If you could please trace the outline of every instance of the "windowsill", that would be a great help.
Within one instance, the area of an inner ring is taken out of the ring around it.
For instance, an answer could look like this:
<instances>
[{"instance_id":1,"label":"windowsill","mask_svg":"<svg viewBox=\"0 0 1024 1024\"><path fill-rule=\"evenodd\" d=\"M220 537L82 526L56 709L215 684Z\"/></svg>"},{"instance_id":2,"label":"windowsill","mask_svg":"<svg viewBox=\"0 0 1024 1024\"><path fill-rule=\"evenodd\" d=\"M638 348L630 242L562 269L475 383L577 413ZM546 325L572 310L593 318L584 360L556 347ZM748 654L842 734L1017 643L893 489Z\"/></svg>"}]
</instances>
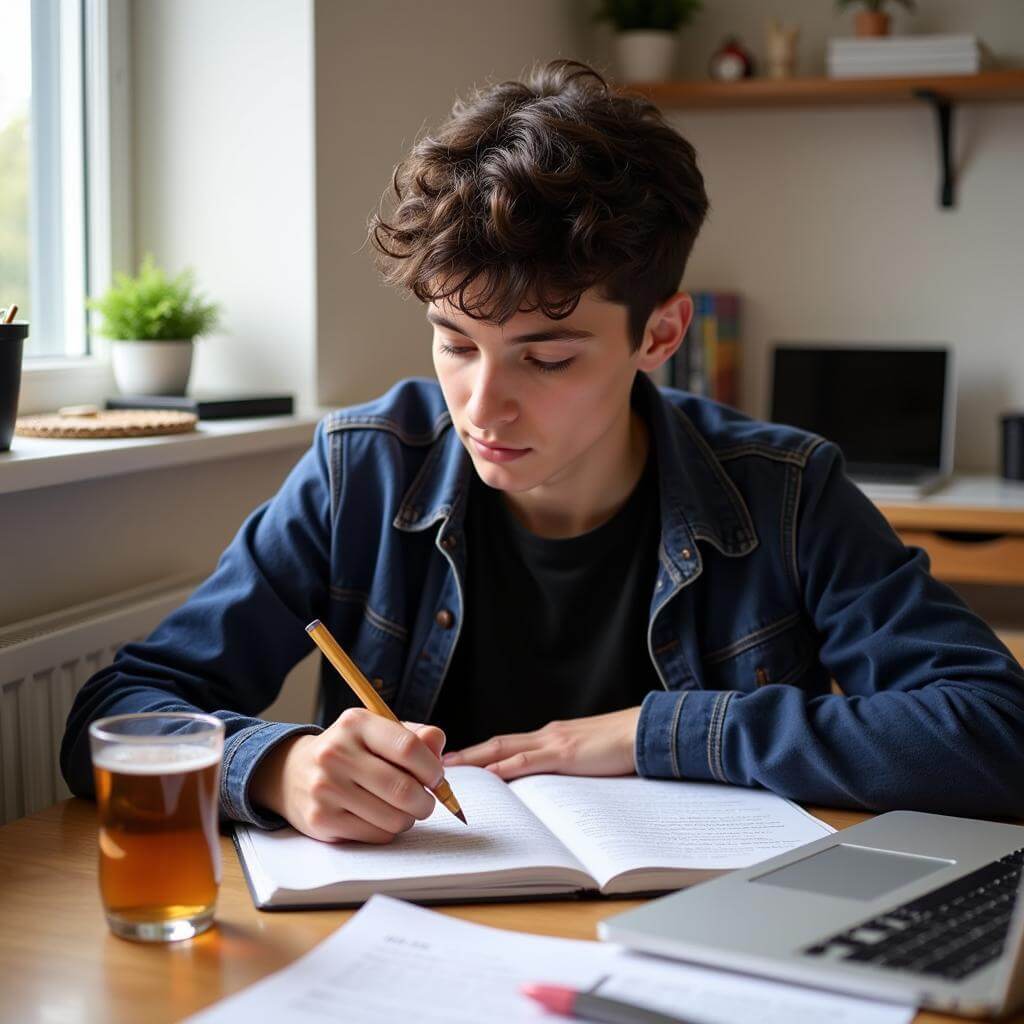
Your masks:
<instances>
[{"instance_id":1,"label":"windowsill","mask_svg":"<svg viewBox=\"0 0 1024 1024\"><path fill-rule=\"evenodd\" d=\"M243 456L308 445L321 413L312 411L298 415L200 421L196 431L184 434L134 438L88 439L52 439L14 436L11 451L0 453L0 494L58 485L78 481L236 456Z\"/></svg>"},{"instance_id":2,"label":"windowsill","mask_svg":"<svg viewBox=\"0 0 1024 1024\"><path fill-rule=\"evenodd\" d=\"M31 357L23 360L18 411L20 416L48 412L65 405L90 404L103 405L106 396L116 391L109 361L96 355L73 357Z\"/></svg>"},{"instance_id":3,"label":"windowsill","mask_svg":"<svg viewBox=\"0 0 1024 1024\"><path fill-rule=\"evenodd\" d=\"M83 370L95 369L101 372L106 372L107 362L93 355L72 356L54 355L27 355L23 358L22 370L23 377L60 372L73 372L77 373Z\"/></svg>"}]
</instances>

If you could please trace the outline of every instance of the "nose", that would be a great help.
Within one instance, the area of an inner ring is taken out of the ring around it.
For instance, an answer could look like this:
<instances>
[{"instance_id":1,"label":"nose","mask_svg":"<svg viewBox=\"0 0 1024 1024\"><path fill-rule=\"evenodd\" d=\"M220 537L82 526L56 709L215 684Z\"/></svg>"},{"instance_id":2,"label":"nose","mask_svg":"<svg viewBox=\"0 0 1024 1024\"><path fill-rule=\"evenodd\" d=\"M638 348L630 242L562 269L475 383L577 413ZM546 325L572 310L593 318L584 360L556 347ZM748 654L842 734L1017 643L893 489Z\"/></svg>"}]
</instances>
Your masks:
<instances>
[{"instance_id":1,"label":"nose","mask_svg":"<svg viewBox=\"0 0 1024 1024\"><path fill-rule=\"evenodd\" d=\"M514 421L517 416L517 405L508 376L494 363L485 358L480 358L469 399L466 405L467 416L478 430L485 431Z\"/></svg>"}]
</instances>

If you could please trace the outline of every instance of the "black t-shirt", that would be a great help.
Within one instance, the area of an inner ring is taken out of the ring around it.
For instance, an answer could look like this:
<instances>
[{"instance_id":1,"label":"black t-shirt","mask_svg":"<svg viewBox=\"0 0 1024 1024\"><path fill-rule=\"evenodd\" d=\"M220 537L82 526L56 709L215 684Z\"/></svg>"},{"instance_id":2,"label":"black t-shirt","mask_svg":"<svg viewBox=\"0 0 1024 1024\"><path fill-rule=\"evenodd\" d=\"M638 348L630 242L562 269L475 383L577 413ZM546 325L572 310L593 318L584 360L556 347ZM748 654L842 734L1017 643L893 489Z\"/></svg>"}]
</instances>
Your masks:
<instances>
[{"instance_id":1,"label":"black t-shirt","mask_svg":"<svg viewBox=\"0 0 1024 1024\"><path fill-rule=\"evenodd\" d=\"M446 749L454 751L499 734L534 730L552 721L600 714L640 704L649 690L662 688L647 649L647 626L656 573L660 528L656 467L652 449L640 481L621 509L610 520L585 534L565 539L543 539L524 528L505 505L501 493L486 486L474 473L466 513L466 572L465 617L457 646L432 718L447 734Z\"/></svg>"}]
</instances>

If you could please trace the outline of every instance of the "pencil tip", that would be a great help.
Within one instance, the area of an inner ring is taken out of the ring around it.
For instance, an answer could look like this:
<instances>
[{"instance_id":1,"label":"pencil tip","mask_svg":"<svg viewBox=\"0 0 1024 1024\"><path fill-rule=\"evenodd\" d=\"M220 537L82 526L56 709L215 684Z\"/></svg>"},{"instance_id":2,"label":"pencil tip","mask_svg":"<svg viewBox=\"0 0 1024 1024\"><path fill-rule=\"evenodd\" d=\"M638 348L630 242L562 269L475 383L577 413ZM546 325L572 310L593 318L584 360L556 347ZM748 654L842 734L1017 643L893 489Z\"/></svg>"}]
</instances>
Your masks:
<instances>
[{"instance_id":1,"label":"pencil tip","mask_svg":"<svg viewBox=\"0 0 1024 1024\"><path fill-rule=\"evenodd\" d=\"M467 819L461 809L455 812L456 816L465 824L468 825Z\"/></svg>"}]
</instances>

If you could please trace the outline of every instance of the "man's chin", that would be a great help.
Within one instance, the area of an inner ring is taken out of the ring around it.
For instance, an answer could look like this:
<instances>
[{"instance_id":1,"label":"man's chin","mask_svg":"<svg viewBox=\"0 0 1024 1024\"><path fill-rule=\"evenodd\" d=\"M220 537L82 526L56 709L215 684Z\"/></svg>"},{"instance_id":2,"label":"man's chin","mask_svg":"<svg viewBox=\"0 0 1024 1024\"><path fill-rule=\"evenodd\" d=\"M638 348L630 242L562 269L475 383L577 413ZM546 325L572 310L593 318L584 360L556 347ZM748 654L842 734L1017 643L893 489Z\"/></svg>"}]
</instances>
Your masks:
<instances>
[{"instance_id":1,"label":"man's chin","mask_svg":"<svg viewBox=\"0 0 1024 1024\"><path fill-rule=\"evenodd\" d=\"M473 463L478 476L484 484L494 489L509 493L519 493L531 490L542 482L537 473L535 468L528 474L518 467L518 463L497 464L474 458Z\"/></svg>"}]
</instances>

